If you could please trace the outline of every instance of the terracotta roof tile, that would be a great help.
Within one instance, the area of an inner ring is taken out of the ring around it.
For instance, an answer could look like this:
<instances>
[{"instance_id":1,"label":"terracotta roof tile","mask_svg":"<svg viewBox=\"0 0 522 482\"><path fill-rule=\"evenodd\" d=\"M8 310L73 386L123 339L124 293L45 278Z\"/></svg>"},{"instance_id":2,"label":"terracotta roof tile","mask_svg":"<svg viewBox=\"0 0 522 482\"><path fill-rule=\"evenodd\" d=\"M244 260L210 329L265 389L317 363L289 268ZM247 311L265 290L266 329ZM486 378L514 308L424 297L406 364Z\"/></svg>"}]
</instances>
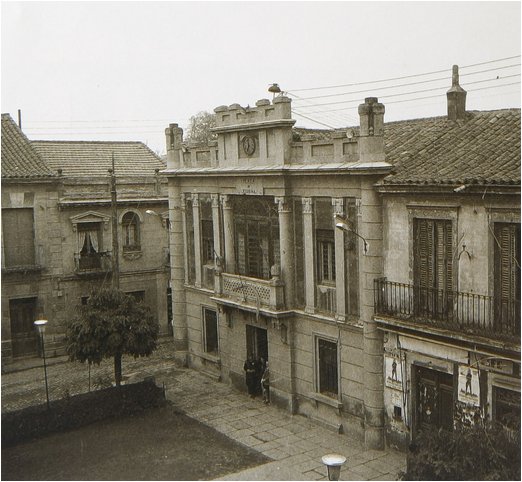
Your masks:
<instances>
[{"instance_id":1,"label":"terracotta roof tile","mask_svg":"<svg viewBox=\"0 0 522 482\"><path fill-rule=\"evenodd\" d=\"M394 166L393 173L383 181L387 184L438 184L471 183L520 184L521 148L520 138L521 120L520 109L506 109L491 111L468 111L464 121L449 121L446 116L385 123L384 130L386 161ZM306 134L317 140L332 138L332 130L294 128L294 132L299 136ZM358 127L352 127L357 136Z\"/></svg>"},{"instance_id":2,"label":"terracotta roof tile","mask_svg":"<svg viewBox=\"0 0 522 482\"><path fill-rule=\"evenodd\" d=\"M140 142L64 141L32 141L32 145L54 172L62 168L62 175L69 177L106 177L112 165L112 155L114 155L116 176L153 176L155 169L164 169L167 164L144 144Z\"/></svg>"},{"instance_id":3,"label":"terracotta roof tile","mask_svg":"<svg viewBox=\"0 0 522 482\"><path fill-rule=\"evenodd\" d=\"M31 144L29 140L14 121L9 114L1 114L1 132L2 136L1 145L1 174L2 178L25 178L29 179L48 178L53 177L54 173L50 170Z\"/></svg>"}]
</instances>

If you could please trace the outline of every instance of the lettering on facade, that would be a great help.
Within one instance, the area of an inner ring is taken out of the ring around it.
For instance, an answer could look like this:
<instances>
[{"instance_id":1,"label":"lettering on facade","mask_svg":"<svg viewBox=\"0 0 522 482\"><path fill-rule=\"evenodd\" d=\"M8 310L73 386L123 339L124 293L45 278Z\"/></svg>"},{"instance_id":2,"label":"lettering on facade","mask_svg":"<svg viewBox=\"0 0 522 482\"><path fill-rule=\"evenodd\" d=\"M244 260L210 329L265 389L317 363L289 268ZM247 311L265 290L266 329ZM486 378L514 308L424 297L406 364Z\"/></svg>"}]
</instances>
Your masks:
<instances>
[{"instance_id":1,"label":"lettering on facade","mask_svg":"<svg viewBox=\"0 0 522 482\"><path fill-rule=\"evenodd\" d=\"M238 194L255 195L264 195L264 190L263 185L261 179L252 177L253 178L240 178L237 182L236 187L236 191Z\"/></svg>"},{"instance_id":2,"label":"lettering on facade","mask_svg":"<svg viewBox=\"0 0 522 482\"><path fill-rule=\"evenodd\" d=\"M466 365L459 366L458 389L458 401L475 406L480 406L480 397L479 374L478 370Z\"/></svg>"}]
</instances>

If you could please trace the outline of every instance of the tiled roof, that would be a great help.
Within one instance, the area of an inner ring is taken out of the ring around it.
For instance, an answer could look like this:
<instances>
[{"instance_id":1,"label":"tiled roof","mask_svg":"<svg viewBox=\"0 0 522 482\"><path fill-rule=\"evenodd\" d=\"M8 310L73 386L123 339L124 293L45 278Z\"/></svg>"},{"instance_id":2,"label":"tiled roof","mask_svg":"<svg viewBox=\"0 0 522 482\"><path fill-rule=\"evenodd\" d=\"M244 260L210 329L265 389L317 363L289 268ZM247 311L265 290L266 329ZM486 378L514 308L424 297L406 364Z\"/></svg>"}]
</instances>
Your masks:
<instances>
[{"instance_id":1,"label":"tiled roof","mask_svg":"<svg viewBox=\"0 0 522 482\"><path fill-rule=\"evenodd\" d=\"M167 164L144 144L139 142L65 141L32 141L32 144L51 169L55 171L62 168L62 174L67 177L107 177L108 169L112 167L112 157L114 154L116 176L153 176L155 169L164 169Z\"/></svg>"},{"instance_id":2,"label":"tiled roof","mask_svg":"<svg viewBox=\"0 0 522 482\"><path fill-rule=\"evenodd\" d=\"M385 138L386 160L394 166L393 173L384 180L385 184L416 184L420 183L439 184L466 183L483 184L520 184L521 144L521 122L520 109L507 109L494 111L468 112L465 121L449 121L446 117L442 117L396 122L385 124Z\"/></svg>"},{"instance_id":3,"label":"tiled roof","mask_svg":"<svg viewBox=\"0 0 522 482\"><path fill-rule=\"evenodd\" d=\"M53 172L48 168L40 156L32 146L30 142L9 114L1 114L1 174L2 178L25 178L29 179L50 178L54 176Z\"/></svg>"},{"instance_id":4,"label":"tiled roof","mask_svg":"<svg viewBox=\"0 0 522 482\"><path fill-rule=\"evenodd\" d=\"M521 114L520 109L505 109L492 111L468 111L464 121L449 121L446 116L385 123L384 130L386 161L393 165L393 173L384 179L384 184L464 184L468 183L481 184L520 184L521 150ZM318 140L331 139L334 131L316 129L294 128L294 132L300 136L307 134ZM358 127L351 127L355 134L359 131Z\"/></svg>"}]
</instances>

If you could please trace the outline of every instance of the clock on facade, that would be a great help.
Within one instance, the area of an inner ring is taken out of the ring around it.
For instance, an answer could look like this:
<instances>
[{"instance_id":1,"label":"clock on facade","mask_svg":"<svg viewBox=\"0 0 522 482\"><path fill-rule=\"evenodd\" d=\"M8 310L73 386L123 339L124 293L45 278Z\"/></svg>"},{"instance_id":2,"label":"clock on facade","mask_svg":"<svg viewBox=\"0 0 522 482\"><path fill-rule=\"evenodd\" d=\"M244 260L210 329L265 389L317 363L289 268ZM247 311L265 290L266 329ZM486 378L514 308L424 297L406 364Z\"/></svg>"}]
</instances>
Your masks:
<instances>
[{"instance_id":1,"label":"clock on facade","mask_svg":"<svg viewBox=\"0 0 522 482\"><path fill-rule=\"evenodd\" d=\"M244 136L241 141L243 149L246 154L250 156L255 153L256 147L256 140L254 137L250 136Z\"/></svg>"}]
</instances>

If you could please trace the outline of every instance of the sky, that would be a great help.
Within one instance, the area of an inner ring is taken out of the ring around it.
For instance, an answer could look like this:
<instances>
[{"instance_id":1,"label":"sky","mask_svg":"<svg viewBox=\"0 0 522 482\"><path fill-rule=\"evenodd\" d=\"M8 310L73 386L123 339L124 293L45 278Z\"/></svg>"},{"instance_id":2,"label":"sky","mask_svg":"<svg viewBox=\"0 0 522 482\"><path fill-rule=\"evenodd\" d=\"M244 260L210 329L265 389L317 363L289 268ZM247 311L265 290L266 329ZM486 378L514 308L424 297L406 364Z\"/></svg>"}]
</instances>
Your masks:
<instances>
[{"instance_id":1,"label":"sky","mask_svg":"<svg viewBox=\"0 0 522 482\"><path fill-rule=\"evenodd\" d=\"M187 128L190 117L202 111L212 112L215 107L236 103L253 106L257 100L272 97L267 88L274 82L291 98L297 127L336 128L358 125L357 105L367 97L377 97L386 105L385 121L446 115L446 92L451 85L451 66L459 65L461 87L467 90L467 110L486 110L520 107L521 2L304 2L300 1L284 2L20 2L3 0L1 4L1 109L17 120L20 108L23 130L30 139L87 140L140 140L159 153L165 152L164 130L171 122Z\"/></svg>"}]
</instances>

